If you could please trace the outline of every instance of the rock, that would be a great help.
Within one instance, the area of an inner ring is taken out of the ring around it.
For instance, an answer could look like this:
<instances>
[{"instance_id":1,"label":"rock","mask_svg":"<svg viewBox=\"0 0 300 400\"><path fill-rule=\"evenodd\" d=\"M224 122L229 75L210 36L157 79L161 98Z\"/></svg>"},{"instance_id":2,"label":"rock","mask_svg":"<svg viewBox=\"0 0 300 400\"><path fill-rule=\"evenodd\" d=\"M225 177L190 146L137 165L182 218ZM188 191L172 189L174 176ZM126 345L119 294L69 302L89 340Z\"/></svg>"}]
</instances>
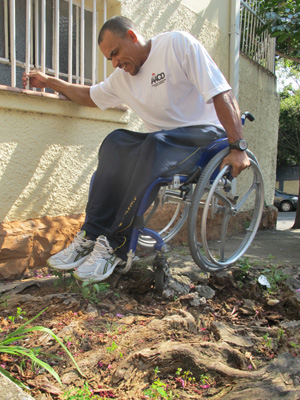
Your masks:
<instances>
[{"instance_id":1,"label":"rock","mask_svg":"<svg viewBox=\"0 0 300 400\"><path fill-rule=\"evenodd\" d=\"M195 287L199 295L200 296L205 298L206 299L211 299L215 296L216 292L211 288L209 286L203 285L199 285Z\"/></svg>"},{"instance_id":2,"label":"rock","mask_svg":"<svg viewBox=\"0 0 300 400\"><path fill-rule=\"evenodd\" d=\"M269 299L267 302L268 305L270 306L274 306L278 304L279 303L281 302L277 299Z\"/></svg>"},{"instance_id":3,"label":"rock","mask_svg":"<svg viewBox=\"0 0 300 400\"><path fill-rule=\"evenodd\" d=\"M46 217L24 221L16 221L0 224L0 240L1 244L0 257L0 279L13 279L20 278L28 269L35 268L40 268L46 266L46 261L51 255L56 253L63 249L72 241L75 234L79 231L84 220L84 215L80 214L78 215L68 216Z\"/></svg>"},{"instance_id":4,"label":"rock","mask_svg":"<svg viewBox=\"0 0 300 400\"><path fill-rule=\"evenodd\" d=\"M11 381L6 377L0 373L0 385L1 389L0 394L0 400L35 400L32 396L26 393L18 386Z\"/></svg>"}]
</instances>

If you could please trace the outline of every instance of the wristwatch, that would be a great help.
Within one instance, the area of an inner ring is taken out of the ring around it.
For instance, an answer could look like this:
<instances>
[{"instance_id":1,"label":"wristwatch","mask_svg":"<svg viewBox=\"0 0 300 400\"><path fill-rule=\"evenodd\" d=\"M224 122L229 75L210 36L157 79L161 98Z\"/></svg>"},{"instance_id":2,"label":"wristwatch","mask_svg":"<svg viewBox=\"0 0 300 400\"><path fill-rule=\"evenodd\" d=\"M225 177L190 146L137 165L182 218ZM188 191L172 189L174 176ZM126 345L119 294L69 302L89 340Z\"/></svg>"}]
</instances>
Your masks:
<instances>
[{"instance_id":1,"label":"wristwatch","mask_svg":"<svg viewBox=\"0 0 300 400\"><path fill-rule=\"evenodd\" d=\"M240 150L241 151L245 151L248 147L247 141L245 139L241 139L229 144L229 148L232 149Z\"/></svg>"}]
</instances>

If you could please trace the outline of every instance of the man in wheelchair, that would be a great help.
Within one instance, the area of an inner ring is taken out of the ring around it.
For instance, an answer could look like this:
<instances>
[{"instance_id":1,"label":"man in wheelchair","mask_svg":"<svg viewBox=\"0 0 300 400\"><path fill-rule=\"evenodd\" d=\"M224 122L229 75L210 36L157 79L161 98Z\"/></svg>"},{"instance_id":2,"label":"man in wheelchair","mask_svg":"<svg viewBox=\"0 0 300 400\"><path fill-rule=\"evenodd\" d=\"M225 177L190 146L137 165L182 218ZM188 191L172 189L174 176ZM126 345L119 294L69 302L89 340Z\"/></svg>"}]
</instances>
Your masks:
<instances>
[{"instance_id":1,"label":"man in wheelchair","mask_svg":"<svg viewBox=\"0 0 300 400\"><path fill-rule=\"evenodd\" d=\"M138 32L132 21L124 17L116 16L107 21L100 30L98 41L101 50L105 57L112 62L115 71L104 81L92 87L72 84L34 70L23 76L23 83L25 87L29 78L30 87L43 88L47 87L61 93L78 104L104 109L125 103L141 117L149 133L142 133L121 129L111 132L105 139L100 147L98 166L94 176L86 209L86 221L70 246L49 258L48 266L60 270L68 270L75 269L74 276L81 280L102 281L112 274L116 266L126 260L129 239L135 212L144 192L151 182L161 176L170 176L176 173L192 173L203 148L216 139L227 136L230 144L230 151L223 161L223 165L227 164L232 166L232 175L236 176L250 165L245 149L245 143L242 139L242 126L239 108L229 85L221 72L202 45L190 34L177 31L164 33L148 40L144 39Z\"/></svg>"}]
</instances>

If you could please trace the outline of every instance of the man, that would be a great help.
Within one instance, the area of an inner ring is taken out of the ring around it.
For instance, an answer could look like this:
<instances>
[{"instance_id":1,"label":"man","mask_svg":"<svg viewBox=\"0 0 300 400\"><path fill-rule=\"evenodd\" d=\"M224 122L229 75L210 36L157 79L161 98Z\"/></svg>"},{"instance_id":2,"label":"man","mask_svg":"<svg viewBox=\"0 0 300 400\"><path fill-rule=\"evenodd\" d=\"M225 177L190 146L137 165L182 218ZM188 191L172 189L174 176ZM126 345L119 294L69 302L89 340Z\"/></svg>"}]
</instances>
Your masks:
<instances>
[{"instance_id":1,"label":"man","mask_svg":"<svg viewBox=\"0 0 300 400\"><path fill-rule=\"evenodd\" d=\"M71 245L48 260L50 266L57 269L66 270L76 268L74 275L79 279L101 281L110 276L117 265L126 259L128 241L136 208L145 190L157 177L192 172L204 146L219 138L227 135L231 148L229 155L224 160L223 165L228 164L232 166L232 175L236 176L251 163L239 143L243 136L239 109L230 87L222 74L206 51L194 37L184 32L168 32L146 40L138 33L132 21L124 17L116 16L106 22L100 31L98 41L101 51L116 69L105 81L91 87L71 84L35 71L25 74L23 79L24 87L29 77L31 86L39 88L48 87L63 94L76 103L102 109L126 102L143 120L150 133L146 134L119 129L109 134L102 143L99 152L99 161L92 185L86 210L86 221Z\"/></svg>"}]
</instances>

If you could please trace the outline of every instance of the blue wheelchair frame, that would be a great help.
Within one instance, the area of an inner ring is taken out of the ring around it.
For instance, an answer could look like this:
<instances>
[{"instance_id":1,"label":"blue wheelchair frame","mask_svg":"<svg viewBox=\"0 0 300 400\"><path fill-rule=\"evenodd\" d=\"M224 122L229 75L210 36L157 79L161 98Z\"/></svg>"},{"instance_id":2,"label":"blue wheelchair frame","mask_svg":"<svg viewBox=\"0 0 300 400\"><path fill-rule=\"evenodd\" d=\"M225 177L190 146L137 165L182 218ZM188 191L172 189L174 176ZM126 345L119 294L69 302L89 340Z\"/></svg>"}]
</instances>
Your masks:
<instances>
[{"instance_id":1,"label":"blue wheelchair frame","mask_svg":"<svg viewBox=\"0 0 300 400\"><path fill-rule=\"evenodd\" d=\"M161 252L165 248L166 244L160 234L153 230L145 227L133 227L129 246L128 257L126 266L122 272L125 273L131 268L132 261L135 255L139 235L144 235L152 237L155 240L154 249ZM195 167L203 170L211 159L218 153L229 145L227 138L216 139L213 143L205 147ZM149 198L153 191L158 186L166 186L172 183L174 176L169 177L161 177L155 180L146 190L136 213L136 219L141 220L149 205ZM188 175L175 174L180 184L184 184L189 179ZM212 178L213 179L219 173L217 168Z\"/></svg>"}]
</instances>

